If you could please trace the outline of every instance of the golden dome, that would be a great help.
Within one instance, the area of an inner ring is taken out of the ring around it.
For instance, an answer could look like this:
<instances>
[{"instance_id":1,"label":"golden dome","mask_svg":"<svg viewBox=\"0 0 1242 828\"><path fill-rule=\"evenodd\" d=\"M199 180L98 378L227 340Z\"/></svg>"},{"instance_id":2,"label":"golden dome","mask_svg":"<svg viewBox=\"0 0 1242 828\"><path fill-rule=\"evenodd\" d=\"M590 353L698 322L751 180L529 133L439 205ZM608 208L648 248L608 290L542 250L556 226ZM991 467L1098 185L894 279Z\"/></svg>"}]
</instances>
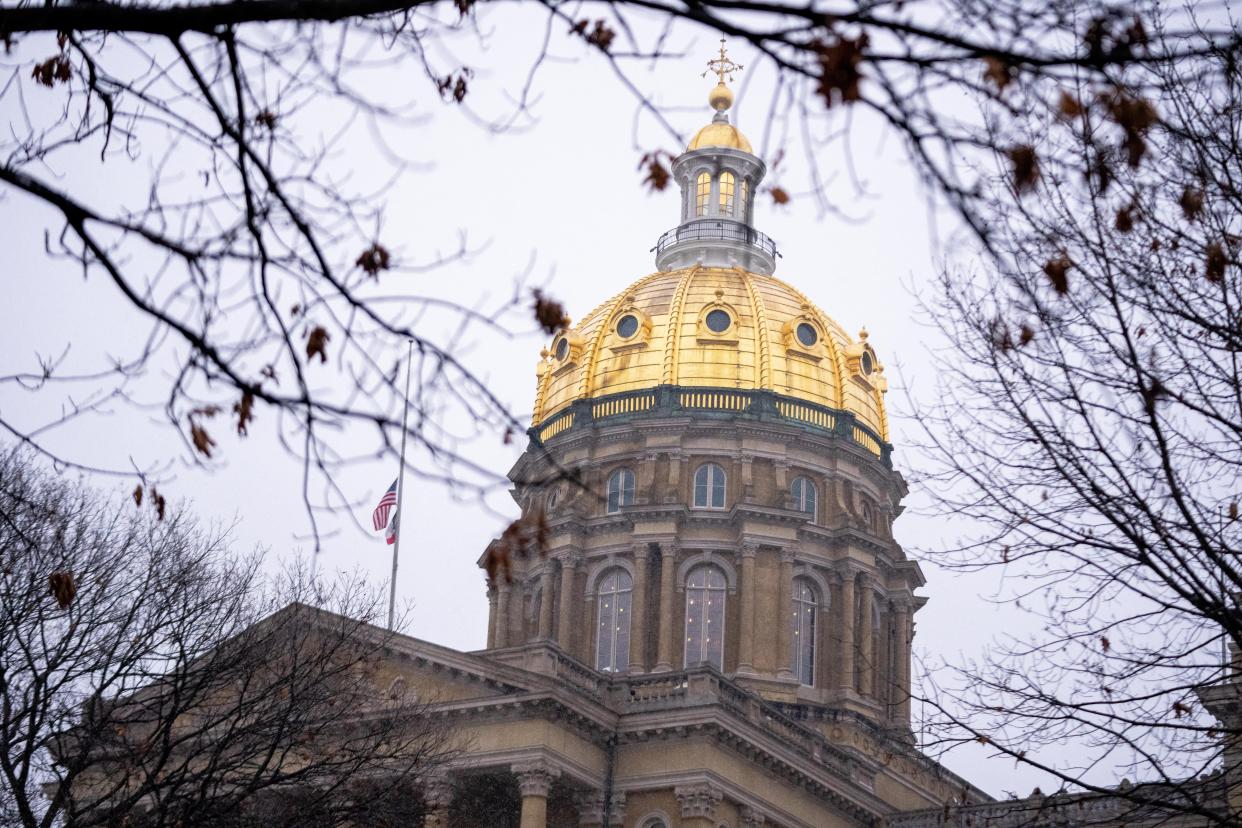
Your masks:
<instances>
[{"instance_id":1,"label":"golden dome","mask_svg":"<svg viewBox=\"0 0 1242 828\"><path fill-rule=\"evenodd\" d=\"M753 153L752 146L746 137L732 124L725 122L712 122L698 131L687 147L687 151L710 147L719 147L737 149L749 153Z\"/></svg>"},{"instance_id":2,"label":"golden dome","mask_svg":"<svg viewBox=\"0 0 1242 828\"><path fill-rule=\"evenodd\" d=\"M886 386L881 367L863 331L856 340L793 287L773 277L731 268L698 266L656 273L644 277L585 316L578 325L556 336L539 366L534 422L537 426L577 400L664 386L764 389L828 408L852 412L860 423L888 441L888 431L883 396Z\"/></svg>"}]
</instances>

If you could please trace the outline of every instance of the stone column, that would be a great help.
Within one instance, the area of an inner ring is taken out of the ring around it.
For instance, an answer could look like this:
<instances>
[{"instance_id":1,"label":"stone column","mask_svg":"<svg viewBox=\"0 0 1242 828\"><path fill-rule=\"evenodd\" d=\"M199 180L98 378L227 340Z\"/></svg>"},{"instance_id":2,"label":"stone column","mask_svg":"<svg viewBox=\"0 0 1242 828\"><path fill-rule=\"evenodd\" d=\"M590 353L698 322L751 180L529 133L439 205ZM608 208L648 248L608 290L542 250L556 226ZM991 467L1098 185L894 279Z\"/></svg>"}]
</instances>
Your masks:
<instances>
[{"instance_id":1,"label":"stone column","mask_svg":"<svg viewBox=\"0 0 1242 828\"><path fill-rule=\"evenodd\" d=\"M521 798L520 828L547 828L547 800L552 782L559 776L559 772L543 762L535 762L514 764L511 769L517 777Z\"/></svg>"},{"instance_id":2,"label":"stone column","mask_svg":"<svg viewBox=\"0 0 1242 828\"><path fill-rule=\"evenodd\" d=\"M496 647L496 635L498 616L498 588L496 584L489 579L487 594L489 607L489 620L487 638L487 645L488 649Z\"/></svg>"},{"instance_id":3,"label":"stone column","mask_svg":"<svg viewBox=\"0 0 1242 828\"><path fill-rule=\"evenodd\" d=\"M449 828L449 810L453 796L453 788L451 782L445 776L437 775L428 780L424 786L424 799L428 809L423 828Z\"/></svg>"},{"instance_id":4,"label":"stone column","mask_svg":"<svg viewBox=\"0 0 1242 828\"><path fill-rule=\"evenodd\" d=\"M636 472L636 480L635 503L639 505L646 505L657 502L655 488L655 471L659 455L656 451L645 454Z\"/></svg>"},{"instance_id":5,"label":"stone column","mask_svg":"<svg viewBox=\"0 0 1242 828\"><path fill-rule=\"evenodd\" d=\"M909 726L910 718L910 615L909 606L899 602L894 608L894 619L896 655L895 659L896 671L894 693L895 691L896 717L899 724Z\"/></svg>"},{"instance_id":6,"label":"stone column","mask_svg":"<svg viewBox=\"0 0 1242 828\"><path fill-rule=\"evenodd\" d=\"M568 653L573 653L572 640L575 597L574 590L576 566L577 560L568 554L561 562L561 572L559 602L559 618L557 640L563 650Z\"/></svg>"},{"instance_id":7,"label":"stone column","mask_svg":"<svg viewBox=\"0 0 1242 828\"><path fill-rule=\"evenodd\" d=\"M714 785L705 783L701 784L677 786L673 791L681 807L682 828L716 828L715 820L717 807L723 798L723 792Z\"/></svg>"},{"instance_id":8,"label":"stone column","mask_svg":"<svg viewBox=\"0 0 1242 828\"><path fill-rule=\"evenodd\" d=\"M869 579L865 577L860 581L860 610L859 651L861 660L859 690L860 694L867 696L873 695L876 656L873 646L873 611L872 607L873 591Z\"/></svg>"},{"instance_id":9,"label":"stone column","mask_svg":"<svg viewBox=\"0 0 1242 828\"><path fill-rule=\"evenodd\" d=\"M780 558L780 580L778 592L778 609L776 616L778 627L778 646L780 651L778 655L778 677L791 680L794 678L791 665L792 631L792 585L795 554L792 549L783 549Z\"/></svg>"},{"instance_id":10,"label":"stone column","mask_svg":"<svg viewBox=\"0 0 1242 828\"><path fill-rule=\"evenodd\" d=\"M502 578L498 585L497 616L495 634L495 647L500 648L508 647L509 642L509 619L510 609L509 609L512 586L508 581Z\"/></svg>"},{"instance_id":11,"label":"stone column","mask_svg":"<svg viewBox=\"0 0 1242 828\"><path fill-rule=\"evenodd\" d=\"M754 673L755 597L755 568L758 545L752 542L744 542L741 549L741 579L740 630L737 673Z\"/></svg>"},{"instance_id":12,"label":"stone column","mask_svg":"<svg viewBox=\"0 0 1242 828\"><path fill-rule=\"evenodd\" d=\"M646 666L646 635L648 559L649 547L647 542L634 545L634 579L631 606L630 631L630 647L628 671L632 674L644 673Z\"/></svg>"},{"instance_id":13,"label":"stone column","mask_svg":"<svg viewBox=\"0 0 1242 828\"><path fill-rule=\"evenodd\" d=\"M840 619L838 626L840 633L840 656L838 660L841 670L840 685L843 690L854 691L855 651L854 623L855 619L855 572L851 569L846 569L842 574Z\"/></svg>"},{"instance_id":14,"label":"stone column","mask_svg":"<svg viewBox=\"0 0 1242 828\"><path fill-rule=\"evenodd\" d=\"M674 638L673 622L676 567L676 546L672 544L662 544L661 551L660 613L659 618L657 663L654 671L671 671L673 667Z\"/></svg>"},{"instance_id":15,"label":"stone column","mask_svg":"<svg viewBox=\"0 0 1242 828\"><path fill-rule=\"evenodd\" d=\"M554 599L554 574L551 560L546 560L544 564L544 568L540 580L540 589L541 593L537 635L540 640L549 640L552 635L553 603Z\"/></svg>"}]
</instances>

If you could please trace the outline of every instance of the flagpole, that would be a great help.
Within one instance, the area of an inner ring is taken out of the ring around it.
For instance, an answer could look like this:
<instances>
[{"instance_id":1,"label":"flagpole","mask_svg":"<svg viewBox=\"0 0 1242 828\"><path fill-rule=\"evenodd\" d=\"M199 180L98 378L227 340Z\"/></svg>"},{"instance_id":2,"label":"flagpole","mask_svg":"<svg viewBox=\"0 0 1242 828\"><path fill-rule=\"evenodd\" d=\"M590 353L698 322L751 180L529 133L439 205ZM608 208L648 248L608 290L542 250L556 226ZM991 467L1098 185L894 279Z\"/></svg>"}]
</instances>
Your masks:
<instances>
[{"instance_id":1,"label":"flagpole","mask_svg":"<svg viewBox=\"0 0 1242 828\"><path fill-rule=\"evenodd\" d=\"M396 507L395 530L390 586L390 596L388 612L388 630L393 630L394 624L396 585L399 552L402 535L401 528L401 521L404 493L404 480L406 465L405 461L410 378L412 367L412 353L413 339L408 340L407 369L403 402L400 462Z\"/></svg>"}]
</instances>

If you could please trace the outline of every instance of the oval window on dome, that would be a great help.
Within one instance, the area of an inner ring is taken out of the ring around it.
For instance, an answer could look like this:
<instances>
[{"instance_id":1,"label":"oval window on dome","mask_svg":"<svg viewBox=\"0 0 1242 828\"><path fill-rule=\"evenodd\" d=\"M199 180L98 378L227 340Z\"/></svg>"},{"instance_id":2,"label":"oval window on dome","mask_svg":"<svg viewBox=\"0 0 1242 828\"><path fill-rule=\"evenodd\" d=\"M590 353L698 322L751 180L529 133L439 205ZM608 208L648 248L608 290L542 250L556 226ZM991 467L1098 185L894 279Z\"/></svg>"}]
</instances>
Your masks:
<instances>
[{"instance_id":1,"label":"oval window on dome","mask_svg":"<svg viewBox=\"0 0 1242 828\"><path fill-rule=\"evenodd\" d=\"M639 326L638 318L632 314L626 314L619 319L616 326L616 330L619 336L624 339L628 339L632 337L637 333Z\"/></svg>"},{"instance_id":2,"label":"oval window on dome","mask_svg":"<svg viewBox=\"0 0 1242 828\"><path fill-rule=\"evenodd\" d=\"M567 358L569 350L568 340L563 337L557 341L555 348L555 353L556 357L559 361L563 361Z\"/></svg>"},{"instance_id":3,"label":"oval window on dome","mask_svg":"<svg viewBox=\"0 0 1242 828\"><path fill-rule=\"evenodd\" d=\"M720 309L713 309L705 316L705 323L708 329L715 333L722 333L728 330L733 322L728 312Z\"/></svg>"},{"instance_id":4,"label":"oval window on dome","mask_svg":"<svg viewBox=\"0 0 1242 828\"><path fill-rule=\"evenodd\" d=\"M874 365L872 357L869 352L864 352L861 358L861 365L862 373L867 376L871 375L874 369Z\"/></svg>"},{"instance_id":5,"label":"oval window on dome","mask_svg":"<svg viewBox=\"0 0 1242 828\"><path fill-rule=\"evenodd\" d=\"M812 347L818 342L818 332L815 327L808 323L803 322L798 325L796 331L797 338L802 345L806 347Z\"/></svg>"}]
</instances>

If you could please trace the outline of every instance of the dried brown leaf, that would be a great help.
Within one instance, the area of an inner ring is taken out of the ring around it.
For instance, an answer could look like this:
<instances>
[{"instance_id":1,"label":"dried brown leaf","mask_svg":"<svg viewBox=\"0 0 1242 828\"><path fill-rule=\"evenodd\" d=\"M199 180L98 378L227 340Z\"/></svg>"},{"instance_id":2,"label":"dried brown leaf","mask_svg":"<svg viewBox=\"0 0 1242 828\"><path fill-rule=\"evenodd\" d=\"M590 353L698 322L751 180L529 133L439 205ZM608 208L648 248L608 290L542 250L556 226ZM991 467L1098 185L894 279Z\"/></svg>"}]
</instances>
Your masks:
<instances>
[{"instance_id":1,"label":"dried brown leaf","mask_svg":"<svg viewBox=\"0 0 1242 828\"><path fill-rule=\"evenodd\" d=\"M72 76L71 65L67 57L61 54L49 58L42 62L35 65L32 72L32 78L38 83L51 89L57 82L68 83Z\"/></svg>"},{"instance_id":2,"label":"dried brown leaf","mask_svg":"<svg viewBox=\"0 0 1242 828\"><path fill-rule=\"evenodd\" d=\"M860 86L862 78L861 67L869 41L865 33L853 39L838 36L833 42L818 41L813 45L819 65L819 82L816 90L828 109L838 103L853 103L861 98Z\"/></svg>"},{"instance_id":3,"label":"dried brown leaf","mask_svg":"<svg viewBox=\"0 0 1242 828\"><path fill-rule=\"evenodd\" d=\"M534 302L532 307L535 319L545 333L552 334L570 325L570 320L562 305L544 294L540 289L536 288L533 292Z\"/></svg>"},{"instance_id":4,"label":"dried brown leaf","mask_svg":"<svg viewBox=\"0 0 1242 828\"><path fill-rule=\"evenodd\" d=\"M212 455L212 449L216 444L203 427L196 423L191 423L191 440L196 450L209 459Z\"/></svg>"},{"instance_id":5,"label":"dried brown leaf","mask_svg":"<svg viewBox=\"0 0 1242 828\"><path fill-rule=\"evenodd\" d=\"M1223 279L1228 261L1221 244L1213 242L1208 245L1206 249L1205 275L1209 282L1218 283Z\"/></svg>"},{"instance_id":6,"label":"dried brown leaf","mask_svg":"<svg viewBox=\"0 0 1242 828\"><path fill-rule=\"evenodd\" d=\"M1008 63L996 56L988 56L983 59L985 63L984 78L994 84L999 91L1003 91L1013 80L1011 69Z\"/></svg>"},{"instance_id":7,"label":"dried brown leaf","mask_svg":"<svg viewBox=\"0 0 1242 828\"><path fill-rule=\"evenodd\" d=\"M1074 265L1065 255L1055 259L1049 260L1044 266L1044 272L1056 291L1061 294L1067 293L1069 288L1068 281L1068 272Z\"/></svg>"},{"instance_id":8,"label":"dried brown leaf","mask_svg":"<svg viewBox=\"0 0 1242 828\"><path fill-rule=\"evenodd\" d=\"M67 609L72 603L76 596L77 586L72 571L66 570L51 573L48 578L49 592L56 601L60 609Z\"/></svg>"},{"instance_id":9,"label":"dried brown leaf","mask_svg":"<svg viewBox=\"0 0 1242 828\"><path fill-rule=\"evenodd\" d=\"M789 203L791 198L787 191L780 187L776 186L769 187L769 192L775 205L784 205Z\"/></svg>"},{"instance_id":10,"label":"dried brown leaf","mask_svg":"<svg viewBox=\"0 0 1242 828\"><path fill-rule=\"evenodd\" d=\"M365 273L373 278L377 278L379 272L390 268L390 255L386 248L376 242L362 252L356 260L355 265L362 269Z\"/></svg>"},{"instance_id":11,"label":"dried brown leaf","mask_svg":"<svg viewBox=\"0 0 1242 828\"><path fill-rule=\"evenodd\" d=\"M1193 222L1201 213L1203 208L1203 192L1193 186L1186 186L1178 202L1186 219Z\"/></svg>"},{"instance_id":12,"label":"dried brown leaf","mask_svg":"<svg viewBox=\"0 0 1242 828\"><path fill-rule=\"evenodd\" d=\"M666 189L671 179L669 169L665 165L665 160L671 161L671 155L662 149L643 154L638 168L646 168L647 173L642 182L653 191L662 191Z\"/></svg>"},{"instance_id":13,"label":"dried brown leaf","mask_svg":"<svg viewBox=\"0 0 1242 828\"><path fill-rule=\"evenodd\" d=\"M1012 148L1007 152L1012 165L1014 189L1020 194L1034 189L1039 179L1040 175L1038 158L1033 147L1024 145Z\"/></svg>"},{"instance_id":14,"label":"dried brown leaf","mask_svg":"<svg viewBox=\"0 0 1242 828\"><path fill-rule=\"evenodd\" d=\"M253 419L253 409L255 397L251 389L244 390L241 398L233 407L233 412L237 417L237 431L240 436L246 436L248 425Z\"/></svg>"},{"instance_id":15,"label":"dried brown leaf","mask_svg":"<svg viewBox=\"0 0 1242 828\"><path fill-rule=\"evenodd\" d=\"M143 500L144 493L142 485L138 484L133 491L132 496L137 507L141 507Z\"/></svg>"},{"instance_id":16,"label":"dried brown leaf","mask_svg":"<svg viewBox=\"0 0 1242 828\"><path fill-rule=\"evenodd\" d=\"M321 326L316 326L308 333L306 344L306 353L308 361L313 359L316 355L320 358L321 364L326 363L328 359L326 351L326 347L330 337L329 333Z\"/></svg>"}]
</instances>

